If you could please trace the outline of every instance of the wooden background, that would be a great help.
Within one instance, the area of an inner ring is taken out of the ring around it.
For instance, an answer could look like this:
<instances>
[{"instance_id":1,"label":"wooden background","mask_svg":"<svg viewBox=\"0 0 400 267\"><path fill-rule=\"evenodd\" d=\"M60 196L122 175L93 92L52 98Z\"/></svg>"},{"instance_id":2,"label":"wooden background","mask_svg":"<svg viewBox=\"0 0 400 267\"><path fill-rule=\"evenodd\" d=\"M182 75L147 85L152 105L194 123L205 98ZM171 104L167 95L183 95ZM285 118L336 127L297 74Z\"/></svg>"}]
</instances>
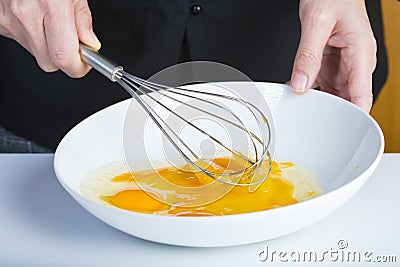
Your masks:
<instances>
[{"instance_id":1,"label":"wooden background","mask_svg":"<svg viewBox=\"0 0 400 267\"><path fill-rule=\"evenodd\" d=\"M382 8L384 35L387 52L388 62L388 75L387 80L372 109L371 114L377 121L380 125L385 135L385 152L400 152L400 2L393 0L381 0Z\"/></svg>"}]
</instances>

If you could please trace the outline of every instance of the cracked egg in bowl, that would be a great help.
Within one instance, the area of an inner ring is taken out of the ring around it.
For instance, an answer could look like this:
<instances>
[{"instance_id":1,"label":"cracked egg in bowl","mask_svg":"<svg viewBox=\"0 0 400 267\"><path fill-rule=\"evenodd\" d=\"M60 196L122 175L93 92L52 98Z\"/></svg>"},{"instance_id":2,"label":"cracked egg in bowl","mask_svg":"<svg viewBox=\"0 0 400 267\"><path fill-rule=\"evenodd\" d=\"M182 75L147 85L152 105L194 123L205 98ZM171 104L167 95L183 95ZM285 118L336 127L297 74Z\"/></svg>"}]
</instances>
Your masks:
<instances>
[{"instance_id":1,"label":"cracked egg in bowl","mask_svg":"<svg viewBox=\"0 0 400 267\"><path fill-rule=\"evenodd\" d=\"M382 132L376 122L366 113L354 105L340 98L321 92L312 90L304 95L294 95L287 85L268 83L255 83L259 92L270 105L275 124L275 156L269 176L255 191L235 186L230 191L214 201L206 201L204 206L185 205L194 195L178 194L160 182L159 176L164 181L173 182L184 188L200 187L212 182L192 170L181 169L162 162L153 168L141 165L144 155L133 152L130 161L136 162L137 170L130 171L125 164L123 141L124 121L127 112L133 112L137 119L136 126L140 128L145 112L130 99L115 104L92 115L70 130L60 143L55 153L54 168L60 183L81 206L96 217L113 227L137 237L161 243L185 246L212 247L236 245L257 242L282 236L310 226L331 213L351 199L367 180L377 166L383 153L384 141ZM214 168L226 168L224 157L215 157ZM245 82L232 82L237 88L245 90L249 85ZM155 141L150 144L156 151L161 145ZM138 136L130 136L134 139L146 138L137 131Z\"/></svg>"}]
</instances>

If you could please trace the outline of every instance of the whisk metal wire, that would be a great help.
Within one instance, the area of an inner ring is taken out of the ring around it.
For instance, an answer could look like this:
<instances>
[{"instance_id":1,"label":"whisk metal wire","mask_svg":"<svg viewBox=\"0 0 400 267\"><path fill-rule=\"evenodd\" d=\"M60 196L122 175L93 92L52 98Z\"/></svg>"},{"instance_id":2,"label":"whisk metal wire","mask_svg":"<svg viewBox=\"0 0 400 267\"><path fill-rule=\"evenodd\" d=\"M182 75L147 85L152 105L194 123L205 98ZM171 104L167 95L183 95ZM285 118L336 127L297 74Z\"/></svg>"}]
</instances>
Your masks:
<instances>
[{"instance_id":1,"label":"whisk metal wire","mask_svg":"<svg viewBox=\"0 0 400 267\"><path fill-rule=\"evenodd\" d=\"M264 115L255 105L239 97L204 91L200 91L179 87L172 87L155 83L138 77L124 71L122 66L119 66L103 56L93 49L83 44L80 44L81 59L112 81L116 82L120 85L134 98L181 156L194 167L208 176L226 184L247 186L261 183L266 177L255 182L245 183L239 183L217 177L230 177L248 173L257 169L266 157L269 161L271 169L272 163L268 149L270 142L270 137L266 142L261 138L246 127L241 119L232 111L226 107L219 105L208 99L194 96L197 94L219 98L237 103L244 107L256 117L255 111L259 114L268 127L268 136L270 136L270 129L267 118ZM250 165L238 171L218 173L213 172L199 166L183 150L173 138L174 136L183 146L197 161L202 160L200 156L193 151L190 147L170 126L154 109L141 95L145 95L152 101L204 135L234 155L250 163ZM232 149L217 138L202 129L173 110L156 98L153 94L158 94L171 100L218 119L227 123L245 132L251 142L255 153L254 160ZM201 108L171 96L175 95L192 99L202 102L229 113L238 123ZM257 144L263 148L260 154L257 148ZM261 127L260 121L256 120L259 127ZM237 181L241 181L242 177Z\"/></svg>"}]
</instances>

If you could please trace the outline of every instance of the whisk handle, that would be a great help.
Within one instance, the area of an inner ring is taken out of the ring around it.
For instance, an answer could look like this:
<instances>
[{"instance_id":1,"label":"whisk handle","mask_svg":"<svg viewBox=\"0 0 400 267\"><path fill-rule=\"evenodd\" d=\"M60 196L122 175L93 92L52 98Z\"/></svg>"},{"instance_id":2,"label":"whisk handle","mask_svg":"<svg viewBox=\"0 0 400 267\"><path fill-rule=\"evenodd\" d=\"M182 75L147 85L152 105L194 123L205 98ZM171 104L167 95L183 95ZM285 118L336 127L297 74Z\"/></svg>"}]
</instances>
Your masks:
<instances>
[{"instance_id":1,"label":"whisk handle","mask_svg":"<svg viewBox=\"0 0 400 267\"><path fill-rule=\"evenodd\" d=\"M89 65L109 79L114 82L117 80L116 78L119 72L123 70L123 67L116 64L107 58L102 55L97 51L90 47L81 43L80 44L80 54L83 61Z\"/></svg>"}]
</instances>

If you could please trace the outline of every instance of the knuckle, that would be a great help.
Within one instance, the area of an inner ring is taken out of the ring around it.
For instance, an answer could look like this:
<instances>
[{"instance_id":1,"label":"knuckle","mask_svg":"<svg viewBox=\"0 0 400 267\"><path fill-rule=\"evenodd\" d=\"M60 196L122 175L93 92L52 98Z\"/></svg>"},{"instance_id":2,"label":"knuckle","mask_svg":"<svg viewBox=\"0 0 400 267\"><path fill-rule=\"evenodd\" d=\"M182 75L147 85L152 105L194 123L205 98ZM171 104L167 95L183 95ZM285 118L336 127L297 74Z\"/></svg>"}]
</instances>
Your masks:
<instances>
[{"instance_id":1,"label":"knuckle","mask_svg":"<svg viewBox=\"0 0 400 267\"><path fill-rule=\"evenodd\" d=\"M364 49L373 52L371 53L376 53L377 51L377 42L372 30L368 29L367 31L365 30L361 32L357 35L354 36L359 38L357 39L360 40L356 42L357 46L358 46Z\"/></svg>"},{"instance_id":2,"label":"knuckle","mask_svg":"<svg viewBox=\"0 0 400 267\"><path fill-rule=\"evenodd\" d=\"M39 65L42 70L48 73L55 72L59 70L60 69L52 65Z\"/></svg>"},{"instance_id":3,"label":"knuckle","mask_svg":"<svg viewBox=\"0 0 400 267\"><path fill-rule=\"evenodd\" d=\"M73 56L68 54L63 51L57 50L59 51L54 51L51 55L51 60L53 63L53 64L62 69L70 67L73 63Z\"/></svg>"},{"instance_id":4,"label":"knuckle","mask_svg":"<svg viewBox=\"0 0 400 267\"><path fill-rule=\"evenodd\" d=\"M314 24L318 25L320 23L326 23L324 22L328 21L328 15L324 12L321 11L323 10L318 9L311 13L311 18L314 23Z\"/></svg>"},{"instance_id":5,"label":"knuckle","mask_svg":"<svg viewBox=\"0 0 400 267\"><path fill-rule=\"evenodd\" d=\"M376 38L372 35L372 37L370 39L370 47L372 48L372 52L375 54L376 54L378 49L377 44Z\"/></svg>"},{"instance_id":6,"label":"knuckle","mask_svg":"<svg viewBox=\"0 0 400 267\"><path fill-rule=\"evenodd\" d=\"M362 53L364 54L369 66L371 66L371 70L372 72L375 68L377 61L377 51L378 49L376 40L373 34L372 33L369 35L365 35L364 38L360 38L360 40L353 48L353 53L357 54Z\"/></svg>"},{"instance_id":7,"label":"knuckle","mask_svg":"<svg viewBox=\"0 0 400 267\"><path fill-rule=\"evenodd\" d=\"M42 59L37 59L37 63L42 70L49 73L51 72L55 72L55 71L59 70L59 68L55 66L55 65L48 61L40 60Z\"/></svg>"},{"instance_id":8,"label":"knuckle","mask_svg":"<svg viewBox=\"0 0 400 267\"><path fill-rule=\"evenodd\" d=\"M318 64L319 61L318 58L312 50L305 48L303 48L299 50L297 56L297 61L301 63L303 65L311 65Z\"/></svg>"},{"instance_id":9,"label":"knuckle","mask_svg":"<svg viewBox=\"0 0 400 267\"><path fill-rule=\"evenodd\" d=\"M378 50L378 46L374 35L372 34L370 41L371 43L371 47L372 47L374 52L376 52Z\"/></svg>"}]
</instances>

